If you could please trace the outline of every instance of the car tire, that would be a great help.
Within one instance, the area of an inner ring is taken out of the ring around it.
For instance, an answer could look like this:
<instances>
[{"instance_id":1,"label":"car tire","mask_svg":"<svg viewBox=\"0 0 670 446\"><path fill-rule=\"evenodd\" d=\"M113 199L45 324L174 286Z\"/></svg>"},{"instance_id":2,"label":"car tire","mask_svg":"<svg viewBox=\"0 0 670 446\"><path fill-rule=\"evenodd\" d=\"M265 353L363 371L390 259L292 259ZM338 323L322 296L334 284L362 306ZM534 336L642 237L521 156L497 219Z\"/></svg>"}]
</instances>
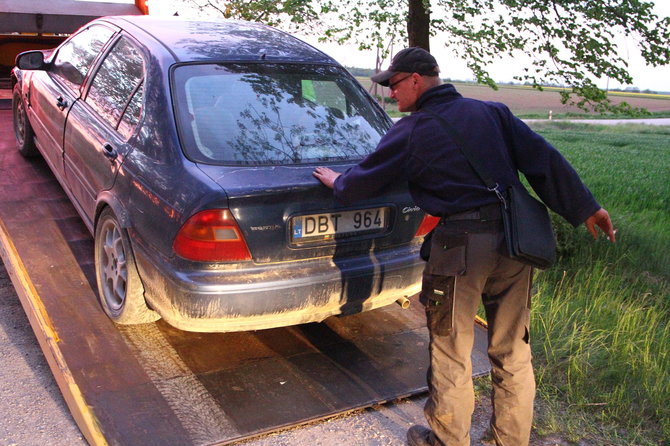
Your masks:
<instances>
[{"instance_id":1,"label":"car tire","mask_svg":"<svg viewBox=\"0 0 670 446\"><path fill-rule=\"evenodd\" d=\"M148 308L144 296L144 288L138 273L127 232L119 223L113 212L110 208L105 208L101 214L95 229L95 266L99 300L104 311L115 323L126 325L139 324L153 322L161 318L158 313Z\"/></svg>"},{"instance_id":2,"label":"car tire","mask_svg":"<svg viewBox=\"0 0 670 446\"><path fill-rule=\"evenodd\" d=\"M19 84L16 84L13 89L13 99L12 103L13 113L13 127L18 146L18 150L23 157L29 158L37 156L39 153L36 147L34 139L34 133L26 114L25 105L21 97L21 93Z\"/></svg>"}]
</instances>

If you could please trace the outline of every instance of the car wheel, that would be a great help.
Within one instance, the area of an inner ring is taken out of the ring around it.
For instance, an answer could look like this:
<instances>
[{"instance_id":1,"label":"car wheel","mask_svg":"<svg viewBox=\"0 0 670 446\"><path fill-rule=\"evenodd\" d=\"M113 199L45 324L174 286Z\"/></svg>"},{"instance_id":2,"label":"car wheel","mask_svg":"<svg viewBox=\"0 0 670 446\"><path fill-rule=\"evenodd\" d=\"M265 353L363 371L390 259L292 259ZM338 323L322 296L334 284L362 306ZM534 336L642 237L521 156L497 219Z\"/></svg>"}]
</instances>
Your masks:
<instances>
[{"instance_id":1,"label":"car wheel","mask_svg":"<svg viewBox=\"0 0 670 446\"><path fill-rule=\"evenodd\" d=\"M16 84L13 89L13 124L15 136L18 144L18 149L21 155L27 158L37 156L39 153L35 145L34 138L34 132L28 120L25 109L25 105L22 99L19 84Z\"/></svg>"},{"instance_id":2,"label":"car wheel","mask_svg":"<svg viewBox=\"0 0 670 446\"><path fill-rule=\"evenodd\" d=\"M121 324L138 324L152 322L160 318L156 312L148 308L144 296L144 289L136 267L129 240L126 230L121 227L110 208L106 208L102 213L97 224L95 234L95 264L99 298L104 311L115 322Z\"/></svg>"}]
</instances>

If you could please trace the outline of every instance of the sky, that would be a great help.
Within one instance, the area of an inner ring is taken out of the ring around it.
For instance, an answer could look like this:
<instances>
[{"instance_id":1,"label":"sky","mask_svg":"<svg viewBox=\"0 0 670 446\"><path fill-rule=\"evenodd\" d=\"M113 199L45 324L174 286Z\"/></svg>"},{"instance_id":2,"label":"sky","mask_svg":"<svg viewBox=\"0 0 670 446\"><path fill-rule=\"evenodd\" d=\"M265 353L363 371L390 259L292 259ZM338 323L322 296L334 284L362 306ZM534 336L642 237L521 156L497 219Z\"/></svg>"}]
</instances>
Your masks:
<instances>
[{"instance_id":1,"label":"sky","mask_svg":"<svg viewBox=\"0 0 670 446\"><path fill-rule=\"evenodd\" d=\"M631 39L626 40L622 38L621 49L629 65L629 72L633 79L633 85L622 85L615 81L599 80L598 85L602 88L615 88L624 89L628 87L635 87L643 90L661 91L665 92L670 91L670 65L659 67L649 67L639 54L639 50ZM335 43L319 43L316 36L299 36L304 40L328 54L344 65L352 67L369 68L375 68L376 51L359 51L355 46L342 46ZM441 68L441 77L464 81L475 80L473 75L462 60L454 58L443 44L433 38L431 42L431 52L436 58ZM514 68L521 64L510 57L493 64L489 72L496 82L507 82L512 81L515 74ZM660 17L670 17L670 0L655 0L655 14ZM383 70L387 68L390 62L388 60L382 64Z\"/></svg>"},{"instance_id":2,"label":"sky","mask_svg":"<svg viewBox=\"0 0 670 446\"><path fill-rule=\"evenodd\" d=\"M632 39L622 39L620 48L629 65L629 70L634 82L630 85L622 85L614 81L604 79L597 82L601 88L623 89L630 87L638 88L643 91L648 90L665 92L670 91L670 65L662 67L651 67L646 65ZM350 67L375 68L376 51L359 51L354 45L339 45L335 43L324 43L318 42L318 36L298 35L297 36L328 54L342 64ZM431 42L431 52L436 58L440 67L442 77L454 80L475 80L472 72L468 69L463 61L452 56L449 50L438 40L434 38ZM509 57L491 65L489 72L496 82L506 82L513 81L514 75L519 73L513 70L523 65L523 61ZM162 8L173 8L170 3L181 4L184 0L148 0L150 14L160 13ZM670 0L655 0L655 13L660 17L670 17ZM105 0L130 3L134 0ZM389 66L389 60L382 64L383 70ZM180 15L189 15L183 13L180 9ZM398 46L396 51L402 48Z\"/></svg>"}]
</instances>

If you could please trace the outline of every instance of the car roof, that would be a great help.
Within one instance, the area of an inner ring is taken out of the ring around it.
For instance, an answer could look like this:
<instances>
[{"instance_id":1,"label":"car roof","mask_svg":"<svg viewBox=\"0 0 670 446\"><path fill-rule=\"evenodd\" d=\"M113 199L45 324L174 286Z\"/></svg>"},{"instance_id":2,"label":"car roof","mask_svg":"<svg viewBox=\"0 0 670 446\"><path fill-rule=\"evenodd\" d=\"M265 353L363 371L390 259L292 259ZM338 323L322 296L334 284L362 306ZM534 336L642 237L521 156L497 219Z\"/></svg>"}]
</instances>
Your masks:
<instances>
[{"instance_id":1,"label":"car roof","mask_svg":"<svg viewBox=\"0 0 670 446\"><path fill-rule=\"evenodd\" d=\"M113 16L102 19L114 23L136 37L142 32L148 34L159 44L150 49L154 51L161 51L156 46L162 45L163 49L171 53L176 62L227 61L251 61L258 60L291 62L337 64L335 60L308 44L288 34L268 26L257 23L223 19L189 19L176 17L128 16ZM139 39L142 43L151 47L145 39Z\"/></svg>"}]
</instances>

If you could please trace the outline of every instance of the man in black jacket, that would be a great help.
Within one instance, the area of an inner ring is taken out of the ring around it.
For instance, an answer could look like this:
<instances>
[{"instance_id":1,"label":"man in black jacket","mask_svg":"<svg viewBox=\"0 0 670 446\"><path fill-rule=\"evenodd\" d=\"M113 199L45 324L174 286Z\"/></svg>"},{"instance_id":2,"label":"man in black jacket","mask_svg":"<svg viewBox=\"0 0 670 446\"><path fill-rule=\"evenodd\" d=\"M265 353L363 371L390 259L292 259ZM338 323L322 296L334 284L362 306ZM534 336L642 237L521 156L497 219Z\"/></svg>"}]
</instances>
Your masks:
<instances>
[{"instance_id":1,"label":"man in black jacket","mask_svg":"<svg viewBox=\"0 0 670 446\"><path fill-rule=\"evenodd\" d=\"M596 225L614 242L615 234L609 215L597 202L570 165L558 151L516 117L502 104L463 98L451 84L440 84L438 65L431 54L421 48L406 48L394 56L390 68L372 77L373 81L390 88L392 97L397 100L399 110L414 112L396 123L381 140L376 150L352 168L341 174L324 167L315 168L314 176L332 189L339 202L348 203L380 194L392 182L407 181L415 203L429 214L442 217L434 235L430 258L425 267L420 301L425 305L430 338L429 398L425 410L430 429L415 425L408 432L409 445L470 445L470 424L474 405L471 353L474 337L473 321L481 298L487 315L489 340L488 352L492 368L493 398L492 435L498 445L525 445L529 442L535 390L529 341L529 326L532 268L505 256L499 198L480 179L434 114L440 115L477 150L479 159L504 190L518 180L518 172L522 172L544 203L576 227L583 222L592 235L597 238Z\"/></svg>"}]
</instances>

